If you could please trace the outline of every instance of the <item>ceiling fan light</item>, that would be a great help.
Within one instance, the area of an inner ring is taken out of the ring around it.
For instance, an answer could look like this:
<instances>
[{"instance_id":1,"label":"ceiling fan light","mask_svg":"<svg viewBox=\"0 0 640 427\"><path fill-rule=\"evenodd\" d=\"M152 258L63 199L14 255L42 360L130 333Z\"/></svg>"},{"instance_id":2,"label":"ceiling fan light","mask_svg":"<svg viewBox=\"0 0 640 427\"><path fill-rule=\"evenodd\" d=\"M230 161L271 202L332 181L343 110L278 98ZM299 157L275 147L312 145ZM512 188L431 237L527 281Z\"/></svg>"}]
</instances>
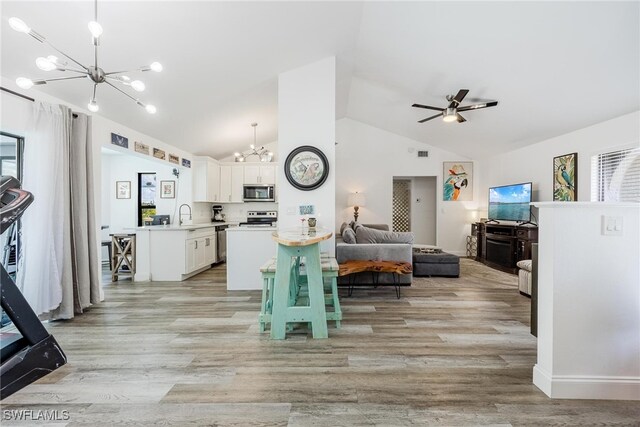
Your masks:
<instances>
[{"instance_id":1,"label":"ceiling fan light","mask_svg":"<svg viewBox=\"0 0 640 427\"><path fill-rule=\"evenodd\" d=\"M240 157L240 153L239 152L235 152L234 155L236 157Z\"/></svg>"},{"instance_id":2,"label":"ceiling fan light","mask_svg":"<svg viewBox=\"0 0 640 427\"><path fill-rule=\"evenodd\" d=\"M9 19L9 23L12 29L16 31L21 32L27 34L31 32L31 28L27 26L25 22L20 19L16 17L12 17L10 18Z\"/></svg>"},{"instance_id":3,"label":"ceiling fan light","mask_svg":"<svg viewBox=\"0 0 640 427\"><path fill-rule=\"evenodd\" d=\"M145 90L145 85L142 81L138 80L135 80L130 83L130 84L133 89L139 92L141 92Z\"/></svg>"},{"instance_id":4,"label":"ceiling fan light","mask_svg":"<svg viewBox=\"0 0 640 427\"><path fill-rule=\"evenodd\" d=\"M455 108L447 108L444 113L443 117L443 121L446 122L453 122L457 121L457 112Z\"/></svg>"},{"instance_id":5,"label":"ceiling fan light","mask_svg":"<svg viewBox=\"0 0 640 427\"><path fill-rule=\"evenodd\" d=\"M88 28L94 38L99 38L103 32L103 28L102 27L98 22L94 21L90 21L88 24Z\"/></svg>"},{"instance_id":6,"label":"ceiling fan light","mask_svg":"<svg viewBox=\"0 0 640 427\"><path fill-rule=\"evenodd\" d=\"M16 83L20 88L25 89L30 89L34 84L32 80L27 78L21 77L20 77L16 79Z\"/></svg>"},{"instance_id":7,"label":"ceiling fan light","mask_svg":"<svg viewBox=\"0 0 640 427\"><path fill-rule=\"evenodd\" d=\"M150 64L150 69L155 72L160 72L163 70L163 66L158 62L154 62Z\"/></svg>"},{"instance_id":8,"label":"ceiling fan light","mask_svg":"<svg viewBox=\"0 0 640 427\"><path fill-rule=\"evenodd\" d=\"M149 104L145 106L146 111L150 114L155 114L157 111L156 107L150 104Z\"/></svg>"},{"instance_id":9,"label":"ceiling fan light","mask_svg":"<svg viewBox=\"0 0 640 427\"><path fill-rule=\"evenodd\" d=\"M36 64L39 69L45 71L51 71L57 68L56 64L48 58L40 57L39 56L36 60Z\"/></svg>"},{"instance_id":10,"label":"ceiling fan light","mask_svg":"<svg viewBox=\"0 0 640 427\"><path fill-rule=\"evenodd\" d=\"M96 112L99 110L99 107L96 101L95 100L91 100L87 106L88 110L95 113Z\"/></svg>"}]
</instances>

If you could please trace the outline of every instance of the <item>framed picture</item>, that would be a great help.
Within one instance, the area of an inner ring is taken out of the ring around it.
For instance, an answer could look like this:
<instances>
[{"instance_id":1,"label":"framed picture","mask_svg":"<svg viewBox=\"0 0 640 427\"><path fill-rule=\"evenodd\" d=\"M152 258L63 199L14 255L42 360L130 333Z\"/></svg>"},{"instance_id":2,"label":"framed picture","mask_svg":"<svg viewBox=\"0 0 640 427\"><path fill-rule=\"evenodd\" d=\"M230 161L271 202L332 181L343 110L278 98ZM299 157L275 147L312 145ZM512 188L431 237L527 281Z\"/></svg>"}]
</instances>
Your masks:
<instances>
[{"instance_id":1,"label":"framed picture","mask_svg":"<svg viewBox=\"0 0 640 427\"><path fill-rule=\"evenodd\" d=\"M553 201L577 201L577 172L578 174L577 166L577 153L572 153L559 156L553 158Z\"/></svg>"},{"instance_id":2,"label":"framed picture","mask_svg":"<svg viewBox=\"0 0 640 427\"><path fill-rule=\"evenodd\" d=\"M287 179L291 185L298 189L305 191L313 190L320 187L327 179L329 172L329 164L327 159L323 152L317 148L312 146L300 146L293 150L287 157L284 164L284 172Z\"/></svg>"},{"instance_id":3,"label":"framed picture","mask_svg":"<svg viewBox=\"0 0 640 427\"><path fill-rule=\"evenodd\" d=\"M111 143L120 147L124 148L128 148L128 138L122 136L114 133L111 133Z\"/></svg>"},{"instance_id":4,"label":"framed picture","mask_svg":"<svg viewBox=\"0 0 640 427\"><path fill-rule=\"evenodd\" d=\"M443 201L473 201L473 162L443 162Z\"/></svg>"},{"instance_id":5,"label":"framed picture","mask_svg":"<svg viewBox=\"0 0 640 427\"><path fill-rule=\"evenodd\" d=\"M130 199L131 197L131 181L116 181L116 198L119 199Z\"/></svg>"},{"instance_id":6,"label":"framed picture","mask_svg":"<svg viewBox=\"0 0 640 427\"><path fill-rule=\"evenodd\" d=\"M179 156L173 154L169 154L168 157L169 162L176 164L178 164L180 163L179 159L180 160Z\"/></svg>"},{"instance_id":7,"label":"framed picture","mask_svg":"<svg viewBox=\"0 0 640 427\"><path fill-rule=\"evenodd\" d=\"M135 144L135 151L142 154L149 155L149 146L141 142L136 141Z\"/></svg>"},{"instance_id":8,"label":"framed picture","mask_svg":"<svg viewBox=\"0 0 640 427\"><path fill-rule=\"evenodd\" d=\"M191 161L187 159L183 158L182 159L182 166L184 167L191 168Z\"/></svg>"},{"instance_id":9,"label":"framed picture","mask_svg":"<svg viewBox=\"0 0 640 427\"><path fill-rule=\"evenodd\" d=\"M160 197L163 198L167 199L171 199L175 198L175 181L161 181L160 183L161 189L161 193Z\"/></svg>"},{"instance_id":10,"label":"framed picture","mask_svg":"<svg viewBox=\"0 0 640 427\"><path fill-rule=\"evenodd\" d=\"M165 160L166 156L166 155L165 151L157 148L153 148L153 156L156 158L163 160Z\"/></svg>"}]
</instances>

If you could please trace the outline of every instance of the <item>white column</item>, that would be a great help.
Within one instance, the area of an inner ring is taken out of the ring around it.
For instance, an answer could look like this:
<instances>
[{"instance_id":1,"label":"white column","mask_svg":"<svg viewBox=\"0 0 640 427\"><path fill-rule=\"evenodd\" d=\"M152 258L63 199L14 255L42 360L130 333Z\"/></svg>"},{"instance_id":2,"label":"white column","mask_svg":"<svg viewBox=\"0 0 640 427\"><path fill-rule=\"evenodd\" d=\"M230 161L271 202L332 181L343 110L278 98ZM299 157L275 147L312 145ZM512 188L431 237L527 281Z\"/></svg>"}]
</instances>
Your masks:
<instances>
[{"instance_id":1,"label":"white column","mask_svg":"<svg viewBox=\"0 0 640 427\"><path fill-rule=\"evenodd\" d=\"M278 209L278 227L283 228L301 226L298 206L310 204L315 206L318 226L332 230L335 226L335 63L335 57L330 57L320 61L283 73L279 75L278 102L278 146L279 170L277 175ZM295 188L287 181L284 171L285 160L291 151L302 145L314 146L324 153L329 163L329 175L323 186L311 191L302 191ZM322 250L334 253L334 238L322 243Z\"/></svg>"},{"instance_id":2,"label":"white column","mask_svg":"<svg viewBox=\"0 0 640 427\"><path fill-rule=\"evenodd\" d=\"M533 383L552 398L608 399L640 400L640 205L569 202L540 202L535 204L539 209L538 317L538 358L533 370Z\"/></svg>"}]
</instances>

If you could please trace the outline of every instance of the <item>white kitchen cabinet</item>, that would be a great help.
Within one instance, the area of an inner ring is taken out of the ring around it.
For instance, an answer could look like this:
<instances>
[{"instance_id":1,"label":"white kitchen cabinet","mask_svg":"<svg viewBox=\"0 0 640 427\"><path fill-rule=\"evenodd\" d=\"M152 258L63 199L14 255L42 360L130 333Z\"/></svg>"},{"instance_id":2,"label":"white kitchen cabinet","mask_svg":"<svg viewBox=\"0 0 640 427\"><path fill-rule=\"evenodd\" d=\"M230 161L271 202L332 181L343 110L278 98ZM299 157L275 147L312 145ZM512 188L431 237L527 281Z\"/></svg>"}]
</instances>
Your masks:
<instances>
[{"instance_id":1,"label":"white kitchen cabinet","mask_svg":"<svg viewBox=\"0 0 640 427\"><path fill-rule=\"evenodd\" d=\"M216 233L215 226L210 224L203 224L180 226L152 226L136 228L137 241L141 244L136 244L136 257L140 262L140 280L163 281L182 281L209 268L217 259Z\"/></svg>"},{"instance_id":2,"label":"white kitchen cabinet","mask_svg":"<svg viewBox=\"0 0 640 427\"><path fill-rule=\"evenodd\" d=\"M243 202L244 169L243 165L224 165L220 167L220 202Z\"/></svg>"},{"instance_id":3,"label":"white kitchen cabinet","mask_svg":"<svg viewBox=\"0 0 640 427\"><path fill-rule=\"evenodd\" d=\"M216 253L215 234L200 237L188 239L185 242L185 270L183 274L187 274L211 265L216 261Z\"/></svg>"},{"instance_id":4,"label":"white kitchen cabinet","mask_svg":"<svg viewBox=\"0 0 640 427\"><path fill-rule=\"evenodd\" d=\"M194 201L199 202L216 202L220 200L220 165L211 159L206 158L194 160L193 171L193 193Z\"/></svg>"},{"instance_id":5,"label":"white kitchen cabinet","mask_svg":"<svg viewBox=\"0 0 640 427\"><path fill-rule=\"evenodd\" d=\"M244 165L244 184L275 184L275 165L271 164L267 165L259 164L255 165Z\"/></svg>"}]
</instances>

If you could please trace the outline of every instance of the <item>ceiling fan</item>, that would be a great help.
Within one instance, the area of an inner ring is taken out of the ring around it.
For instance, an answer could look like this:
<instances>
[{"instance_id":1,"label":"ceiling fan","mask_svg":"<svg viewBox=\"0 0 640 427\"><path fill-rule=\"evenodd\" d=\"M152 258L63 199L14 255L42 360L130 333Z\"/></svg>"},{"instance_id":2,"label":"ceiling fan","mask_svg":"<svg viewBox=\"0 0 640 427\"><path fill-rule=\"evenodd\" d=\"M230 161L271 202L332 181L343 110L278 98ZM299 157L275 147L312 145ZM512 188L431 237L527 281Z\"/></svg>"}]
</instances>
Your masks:
<instances>
[{"instance_id":1,"label":"ceiling fan","mask_svg":"<svg viewBox=\"0 0 640 427\"><path fill-rule=\"evenodd\" d=\"M464 122L467 120L458 113L468 111L496 106L499 102L495 101L489 101L467 106L460 107L461 103L470 90L461 88L455 96L449 95L446 96L447 101L449 101L449 105L444 108L430 106L418 104L413 104L412 107L421 108L438 111L440 112L437 114L418 121L418 123L423 123L441 116L445 122L452 122L456 121L460 123Z\"/></svg>"}]
</instances>

